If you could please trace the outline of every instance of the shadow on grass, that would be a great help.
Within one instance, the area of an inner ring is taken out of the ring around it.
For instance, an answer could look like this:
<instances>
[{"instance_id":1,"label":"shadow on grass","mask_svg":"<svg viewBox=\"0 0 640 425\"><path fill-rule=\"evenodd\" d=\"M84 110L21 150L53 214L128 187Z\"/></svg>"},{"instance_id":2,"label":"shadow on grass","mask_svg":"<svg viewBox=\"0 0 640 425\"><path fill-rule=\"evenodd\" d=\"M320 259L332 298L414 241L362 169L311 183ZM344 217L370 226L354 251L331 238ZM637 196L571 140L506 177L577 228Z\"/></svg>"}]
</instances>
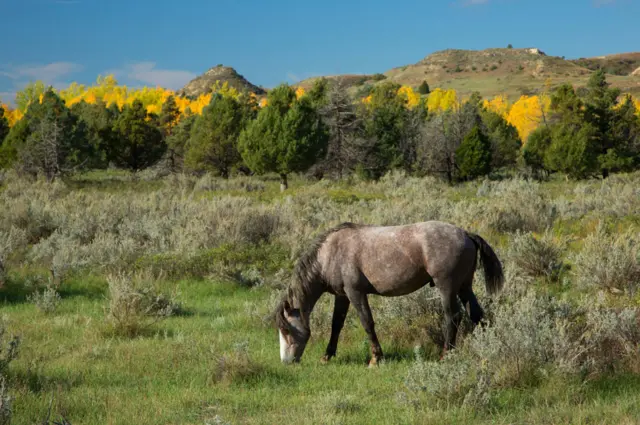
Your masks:
<instances>
[{"instance_id":1,"label":"shadow on grass","mask_svg":"<svg viewBox=\"0 0 640 425\"><path fill-rule=\"evenodd\" d=\"M23 303L27 301L28 296L34 292L34 287L26 285L24 281L20 279L12 277L7 278L5 284L0 289L0 302L11 304Z\"/></svg>"},{"instance_id":2,"label":"shadow on grass","mask_svg":"<svg viewBox=\"0 0 640 425\"><path fill-rule=\"evenodd\" d=\"M56 374L46 374L42 371L29 368L25 371L15 371L9 373L9 379L13 386L17 388L21 388L32 393L40 393L63 390L67 391L82 384L83 380L82 375L70 373L64 375Z\"/></svg>"},{"instance_id":3,"label":"shadow on grass","mask_svg":"<svg viewBox=\"0 0 640 425\"><path fill-rule=\"evenodd\" d=\"M385 351L383 347L384 359L385 362L409 362L414 360L414 350L408 347L389 347ZM339 364L344 364L367 365L371 357L369 352L357 352L353 351L351 352L345 352L342 356L340 353L331 361Z\"/></svg>"}]
</instances>

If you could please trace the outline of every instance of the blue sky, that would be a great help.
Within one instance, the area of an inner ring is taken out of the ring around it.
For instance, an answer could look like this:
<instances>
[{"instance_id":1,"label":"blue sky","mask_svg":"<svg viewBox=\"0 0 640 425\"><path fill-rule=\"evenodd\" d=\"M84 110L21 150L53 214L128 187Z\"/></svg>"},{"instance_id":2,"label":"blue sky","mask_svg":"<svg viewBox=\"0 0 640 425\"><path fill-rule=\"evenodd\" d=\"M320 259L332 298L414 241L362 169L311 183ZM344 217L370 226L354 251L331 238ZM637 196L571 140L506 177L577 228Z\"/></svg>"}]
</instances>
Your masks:
<instances>
[{"instance_id":1,"label":"blue sky","mask_svg":"<svg viewBox=\"0 0 640 425\"><path fill-rule=\"evenodd\" d=\"M39 79L60 89L73 81L90 85L99 74L114 73L120 83L132 86L160 86L178 89L195 76L220 63L234 67L254 84L272 87L281 82L292 82L316 75L383 72L394 67L416 62L432 52L448 48L477 49L506 46L510 42L516 47L537 47L549 54L574 58L640 50L640 33L636 30L640 13L640 0L494 0L390 1L372 0L366 3L332 0L310 2L279 0L262 1L200 0L169 1L156 0L0 0L0 27L3 35L0 47L0 98L8 102L26 83Z\"/></svg>"}]
</instances>

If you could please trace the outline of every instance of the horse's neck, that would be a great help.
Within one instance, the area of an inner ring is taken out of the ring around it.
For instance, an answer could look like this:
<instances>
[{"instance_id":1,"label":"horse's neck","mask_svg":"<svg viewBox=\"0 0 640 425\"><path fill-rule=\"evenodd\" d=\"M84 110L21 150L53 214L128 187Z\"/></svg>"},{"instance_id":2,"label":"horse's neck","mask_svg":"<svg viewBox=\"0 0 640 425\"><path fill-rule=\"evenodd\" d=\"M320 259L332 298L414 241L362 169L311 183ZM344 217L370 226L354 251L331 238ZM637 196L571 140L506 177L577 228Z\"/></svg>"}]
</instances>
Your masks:
<instances>
[{"instance_id":1,"label":"horse's neck","mask_svg":"<svg viewBox=\"0 0 640 425\"><path fill-rule=\"evenodd\" d=\"M322 295L325 291L324 288L319 285L316 286L310 291L299 296L296 303L295 307L306 313L307 316L310 315L317 302Z\"/></svg>"}]
</instances>

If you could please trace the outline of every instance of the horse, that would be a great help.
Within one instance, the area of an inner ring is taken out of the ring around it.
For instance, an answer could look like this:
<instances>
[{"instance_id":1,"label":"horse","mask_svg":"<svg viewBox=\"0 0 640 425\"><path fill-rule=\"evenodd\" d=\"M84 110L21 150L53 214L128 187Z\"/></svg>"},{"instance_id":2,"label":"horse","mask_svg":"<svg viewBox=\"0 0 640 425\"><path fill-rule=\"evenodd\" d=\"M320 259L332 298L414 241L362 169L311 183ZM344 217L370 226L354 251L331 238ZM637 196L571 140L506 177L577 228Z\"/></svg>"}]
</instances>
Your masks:
<instances>
[{"instance_id":1,"label":"horse","mask_svg":"<svg viewBox=\"0 0 640 425\"><path fill-rule=\"evenodd\" d=\"M502 291L504 283L502 264L491 246L480 236L439 220L411 224L392 226L378 226L346 222L330 229L317 237L308 250L300 256L295 266L292 281L275 311L275 321L279 332L281 361L286 364L300 362L310 336L310 315L318 299L326 292L335 296L330 340L321 360L324 364L336 355L338 339L350 305L354 307L370 342L371 356L369 366L375 366L383 360L383 353L375 331L375 326L368 300L370 294L388 297L408 295L428 284L439 290L445 318L445 338L443 354L454 348L458 327L462 318L458 298L469 315L474 327L482 320L484 313L471 287L477 265L478 251L484 271L486 291L490 296Z\"/></svg>"}]
</instances>

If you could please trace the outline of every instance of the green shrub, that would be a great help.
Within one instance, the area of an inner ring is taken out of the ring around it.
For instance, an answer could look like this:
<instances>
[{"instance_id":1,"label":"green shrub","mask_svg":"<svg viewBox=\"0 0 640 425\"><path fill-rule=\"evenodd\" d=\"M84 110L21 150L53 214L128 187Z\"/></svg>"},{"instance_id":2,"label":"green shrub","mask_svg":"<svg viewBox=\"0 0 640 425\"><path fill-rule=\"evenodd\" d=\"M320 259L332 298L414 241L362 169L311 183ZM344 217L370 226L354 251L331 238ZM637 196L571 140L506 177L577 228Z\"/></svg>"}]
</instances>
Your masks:
<instances>
[{"instance_id":1,"label":"green shrub","mask_svg":"<svg viewBox=\"0 0 640 425\"><path fill-rule=\"evenodd\" d=\"M247 342L236 343L231 352L216 356L214 354L214 363L212 379L215 384L238 384L254 378L263 372L263 367L251 359L249 355L249 348Z\"/></svg>"},{"instance_id":2,"label":"green shrub","mask_svg":"<svg viewBox=\"0 0 640 425\"><path fill-rule=\"evenodd\" d=\"M109 332L118 335L128 337L134 337L149 329L152 325L175 314L180 310L180 306L176 303L174 299L163 294L158 294L149 279L142 275L133 275L120 274L109 276L107 280L109 287L109 302L106 314L106 320Z\"/></svg>"},{"instance_id":3,"label":"green shrub","mask_svg":"<svg viewBox=\"0 0 640 425\"><path fill-rule=\"evenodd\" d=\"M640 261L639 257L640 251L639 247L640 243L637 232L629 231L619 235L612 235L607 232L603 225L599 225L596 231L585 238L582 249L570 257L573 263L572 269L578 284L584 287L599 287L616 290L624 291L633 294L640 288Z\"/></svg>"},{"instance_id":4,"label":"green shrub","mask_svg":"<svg viewBox=\"0 0 640 425\"><path fill-rule=\"evenodd\" d=\"M531 279L542 278L550 282L557 282L564 267L561 260L562 250L560 243L556 242L550 232L546 232L541 238L535 238L533 234L518 231L512 237L509 246L508 253L508 257L518 270L522 274Z\"/></svg>"},{"instance_id":5,"label":"green shrub","mask_svg":"<svg viewBox=\"0 0 640 425\"><path fill-rule=\"evenodd\" d=\"M36 308L43 313L48 314L54 313L61 301L61 297L57 290L52 284L48 284L42 291L37 290L32 294L27 299L34 304L35 304Z\"/></svg>"},{"instance_id":6,"label":"green shrub","mask_svg":"<svg viewBox=\"0 0 640 425\"><path fill-rule=\"evenodd\" d=\"M540 379L555 374L560 376L579 373L582 377L595 378L615 366L624 367L630 363L637 365L637 342L640 335L640 329L637 325L640 318L640 311L636 308L629 308L619 311L607 307L599 300L585 298L580 305L570 304L549 296L542 296L530 291L524 294L511 293L512 301L505 298L496 306L487 306L487 315L490 319L490 325L484 329L479 328L455 350L449 352L442 362L425 361L417 351L416 359L407 376L406 383L408 389L418 403L421 399L442 408L449 408L453 405L465 406L474 409L490 407L496 390L506 387L523 387L535 385Z\"/></svg>"}]
</instances>

